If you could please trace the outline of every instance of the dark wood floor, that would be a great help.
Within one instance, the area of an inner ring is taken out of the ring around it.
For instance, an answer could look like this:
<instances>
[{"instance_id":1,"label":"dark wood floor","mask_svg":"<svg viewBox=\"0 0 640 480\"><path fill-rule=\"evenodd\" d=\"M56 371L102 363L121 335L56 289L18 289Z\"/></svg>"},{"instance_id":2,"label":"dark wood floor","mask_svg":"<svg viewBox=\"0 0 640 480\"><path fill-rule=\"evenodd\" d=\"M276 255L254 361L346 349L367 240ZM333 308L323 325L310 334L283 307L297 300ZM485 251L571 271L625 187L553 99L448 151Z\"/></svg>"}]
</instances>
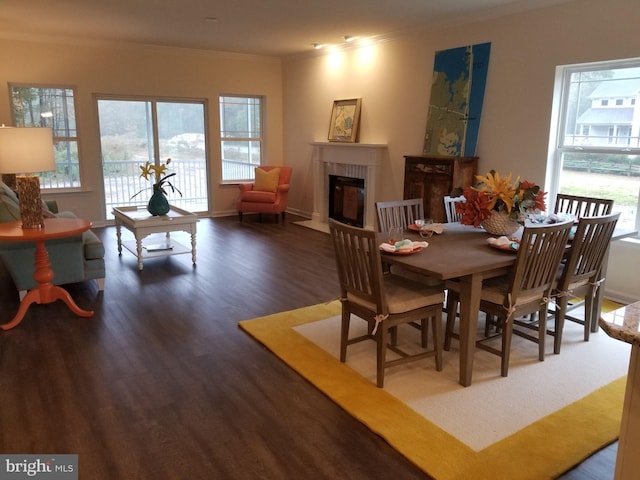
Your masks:
<instances>
[{"instance_id":1,"label":"dark wood floor","mask_svg":"<svg viewBox=\"0 0 640 480\"><path fill-rule=\"evenodd\" d=\"M78 453L81 479L423 479L427 476L238 328L237 321L324 302L338 296L336 273L329 236L291 223L291 216L283 226L266 217L262 223L249 214L241 225L235 218L203 219L198 224L198 267L192 267L189 254L146 261L142 272L138 272L135 257L126 251L118 257L113 226L95 230L106 244L107 280L105 293L99 294L94 283L72 285L67 288L82 308L95 309L94 318L77 318L61 303L32 306L23 322L12 331L0 332L0 453ZM612 479L615 444L566 475L564 479ZM8 320L18 308L17 293L4 269L0 267L2 318Z\"/></svg>"}]
</instances>

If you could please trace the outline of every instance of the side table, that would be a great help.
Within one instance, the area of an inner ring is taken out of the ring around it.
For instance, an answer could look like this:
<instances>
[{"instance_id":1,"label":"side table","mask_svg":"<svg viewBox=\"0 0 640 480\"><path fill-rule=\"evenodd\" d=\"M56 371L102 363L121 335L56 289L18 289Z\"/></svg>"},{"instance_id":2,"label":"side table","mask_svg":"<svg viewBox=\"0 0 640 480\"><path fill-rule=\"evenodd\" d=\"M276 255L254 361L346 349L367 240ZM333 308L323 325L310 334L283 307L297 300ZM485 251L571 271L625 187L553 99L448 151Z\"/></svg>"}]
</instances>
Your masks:
<instances>
[{"instance_id":1,"label":"side table","mask_svg":"<svg viewBox=\"0 0 640 480\"><path fill-rule=\"evenodd\" d=\"M46 248L45 241L80 234L91 227L91 222L83 219L61 218L49 218L44 220L44 228L22 229L22 221L0 223L0 241L35 242L35 271L33 276L38 285L30 290L21 301L17 314L10 322L0 325L3 330L8 330L18 325L23 319L30 305L34 303L41 304L53 303L58 300L62 300L72 312L81 317L91 317L95 312L79 308L70 295L64 288L51 284L54 275Z\"/></svg>"}]
</instances>

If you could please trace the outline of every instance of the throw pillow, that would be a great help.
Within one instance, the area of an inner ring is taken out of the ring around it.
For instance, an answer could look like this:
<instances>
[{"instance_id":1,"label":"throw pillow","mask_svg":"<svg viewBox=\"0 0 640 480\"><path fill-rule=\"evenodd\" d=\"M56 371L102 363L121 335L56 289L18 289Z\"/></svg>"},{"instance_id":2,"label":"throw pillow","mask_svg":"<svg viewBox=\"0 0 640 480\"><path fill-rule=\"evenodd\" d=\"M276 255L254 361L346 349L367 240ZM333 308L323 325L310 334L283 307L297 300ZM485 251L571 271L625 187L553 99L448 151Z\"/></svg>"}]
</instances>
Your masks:
<instances>
[{"instance_id":1,"label":"throw pillow","mask_svg":"<svg viewBox=\"0 0 640 480\"><path fill-rule=\"evenodd\" d=\"M280 173L280 168L274 168L268 171L261 168L255 168L255 175L254 190L272 192L276 192Z\"/></svg>"}]
</instances>

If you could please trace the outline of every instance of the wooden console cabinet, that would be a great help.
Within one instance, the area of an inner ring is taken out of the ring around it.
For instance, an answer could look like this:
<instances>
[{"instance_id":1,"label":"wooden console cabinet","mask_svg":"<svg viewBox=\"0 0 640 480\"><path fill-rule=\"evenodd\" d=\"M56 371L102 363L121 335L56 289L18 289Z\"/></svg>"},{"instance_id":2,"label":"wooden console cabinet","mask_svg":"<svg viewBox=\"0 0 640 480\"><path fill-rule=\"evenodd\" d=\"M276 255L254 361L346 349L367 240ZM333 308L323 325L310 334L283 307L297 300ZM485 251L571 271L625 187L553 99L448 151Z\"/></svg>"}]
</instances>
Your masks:
<instances>
[{"instance_id":1,"label":"wooden console cabinet","mask_svg":"<svg viewBox=\"0 0 640 480\"><path fill-rule=\"evenodd\" d=\"M428 155L405 155L404 199L423 198L425 216L432 219L436 222L446 222L443 199L444 195L450 195L455 188L464 188L475 183L478 157L455 157Z\"/></svg>"}]
</instances>

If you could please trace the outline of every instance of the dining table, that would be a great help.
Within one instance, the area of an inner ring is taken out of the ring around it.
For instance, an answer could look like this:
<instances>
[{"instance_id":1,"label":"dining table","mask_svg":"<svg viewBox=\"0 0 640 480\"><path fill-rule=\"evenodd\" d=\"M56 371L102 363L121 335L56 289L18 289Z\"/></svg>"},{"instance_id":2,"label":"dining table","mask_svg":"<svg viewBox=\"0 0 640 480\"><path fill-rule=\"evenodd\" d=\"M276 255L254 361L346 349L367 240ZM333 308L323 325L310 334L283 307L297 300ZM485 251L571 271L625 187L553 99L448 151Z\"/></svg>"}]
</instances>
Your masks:
<instances>
[{"instance_id":1,"label":"dining table","mask_svg":"<svg viewBox=\"0 0 640 480\"><path fill-rule=\"evenodd\" d=\"M455 222L444 224L443 234L434 234L427 239L421 238L419 234L410 230L406 232L405 238L416 241L427 241L428 247L411 254L382 252L384 263L397 264L408 270L441 280L459 279L460 284L460 301L459 306L460 324L459 383L466 387L471 385L481 292L483 280L501 275L507 274L515 263L516 257L515 250L512 252L492 247L486 240L492 236L480 228ZM380 233L381 242L385 241L385 233Z\"/></svg>"},{"instance_id":2,"label":"dining table","mask_svg":"<svg viewBox=\"0 0 640 480\"><path fill-rule=\"evenodd\" d=\"M484 280L509 273L515 263L517 250L491 245L487 240L493 236L480 227L453 222L442 224L443 230L441 234L434 234L425 239L412 229L405 231L405 238L414 241L427 241L428 246L414 253L399 252L393 253L382 251L383 261L388 264L397 264L408 270L440 280L458 279L460 287L459 310L460 321L459 344L459 383L466 388L472 384L473 365L481 297L482 285ZM616 231L613 240L629 235L627 231ZM379 233L380 244L386 242L389 234ZM596 301L601 303L601 297Z\"/></svg>"}]
</instances>

